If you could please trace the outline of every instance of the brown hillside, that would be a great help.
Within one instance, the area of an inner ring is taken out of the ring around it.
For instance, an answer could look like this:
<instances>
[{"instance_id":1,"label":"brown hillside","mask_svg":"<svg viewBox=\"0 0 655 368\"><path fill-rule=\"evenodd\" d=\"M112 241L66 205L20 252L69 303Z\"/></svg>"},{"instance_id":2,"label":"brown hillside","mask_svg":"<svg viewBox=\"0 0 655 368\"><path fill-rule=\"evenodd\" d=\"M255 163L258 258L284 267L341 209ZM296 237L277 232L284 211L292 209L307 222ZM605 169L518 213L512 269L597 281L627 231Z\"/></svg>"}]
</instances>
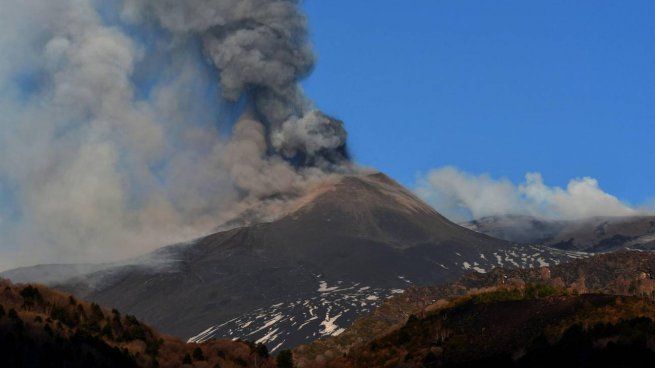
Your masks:
<instances>
[{"instance_id":1,"label":"brown hillside","mask_svg":"<svg viewBox=\"0 0 655 368\"><path fill-rule=\"evenodd\" d=\"M108 310L93 303L77 300L72 296L38 285L15 285L5 280L0 280L0 353L3 368L20 367L270 367L275 365L263 346L244 342L228 341L213 341L202 344L187 344L177 339L161 334L129 315L122 315L116 310Z\"/></svg>"},{"instance_id":2,"label":"brown hillside","mask_svg":"<svg viewBox=\"0 0 655 368\"><path fill-rule=\"evenodd\" d=\"M529 269L507 269L497 268L487 273L470 272L455 282L431 287L412 287L403 294L393 297L372 313L359 319L341 335L317 341L294 349L294 356L301 365L324 361L333 356L340 356L365 345L385 334L403 325L412 314L419 316L448 304L455 298L487 291L502 287L523 287L527 284L542 284L572 294L584 294L588 293L630 296L639 296L651 298L655 297L655 254L648 252L630 251L612 252L555 266Z\"/></svg>"}]
</instances>

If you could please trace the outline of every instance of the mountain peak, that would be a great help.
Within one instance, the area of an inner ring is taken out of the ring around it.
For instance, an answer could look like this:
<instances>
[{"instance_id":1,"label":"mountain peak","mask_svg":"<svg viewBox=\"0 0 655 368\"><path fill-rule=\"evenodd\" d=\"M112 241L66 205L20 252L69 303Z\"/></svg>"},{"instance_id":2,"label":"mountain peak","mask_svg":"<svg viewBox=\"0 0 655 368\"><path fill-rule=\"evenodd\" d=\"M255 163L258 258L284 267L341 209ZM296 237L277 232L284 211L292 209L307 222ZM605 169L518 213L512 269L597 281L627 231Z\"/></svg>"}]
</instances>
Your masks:
<instances>
[{"instance_id":1,"label":"mountain peak","mask_svg":"<svg viewBox=\"0 0 655 368\"><path fill-rule=\"evenodd\" d=\"M392 209L407 212L419 212L427 214L438 215L437 212L395 181L380 172L371 174L345 175L334 181L316 187L298 200L293 212L316 206L339 206L341 210L357 213L368 211L375 207Z\"/></svg>"},{"instance_id":2,"label":"mountain peak","mask_svg":"<svg viewBox=\"0 0 655 368\"><path fill-rule=\"evenodd\" d=\"M412 284L425 284L453 280L469 269L485 272L509 257L510 244L456 225L442 216L408 190L380 172L343 175L332 175L308 188L301 197L281 200L286 212L277 217L217 232L183 246L171 246L150 255L154 259L167 258L166 267L131 265L109 269L64 283L60 287L84 297L137 315L168 333L187 338L234 337L230 334L238 330L240 336L257 336L261 340L281 346L290 346L338 331L359 315L367 313L383 300ZM538 250L532 250L522 258L535 264L550 258L546 255L533 256ZM294 325L296 318L305 322Z\"/></svg>"}]
</instances>

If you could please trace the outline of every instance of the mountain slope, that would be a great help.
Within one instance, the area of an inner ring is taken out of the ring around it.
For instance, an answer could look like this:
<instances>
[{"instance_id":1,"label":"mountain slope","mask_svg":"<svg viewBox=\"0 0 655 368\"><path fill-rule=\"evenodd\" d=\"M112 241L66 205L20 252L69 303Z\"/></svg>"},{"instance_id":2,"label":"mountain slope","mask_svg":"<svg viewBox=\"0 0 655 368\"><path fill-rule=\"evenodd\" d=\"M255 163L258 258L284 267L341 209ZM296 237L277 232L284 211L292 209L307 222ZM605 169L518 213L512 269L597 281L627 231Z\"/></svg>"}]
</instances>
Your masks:
<instances>
[{"instance_id":1,"label":"mountain slope","mask_svg":"<svg viewBox=\"0 0 655 368\"><path fill-rule=\"evenodd\" d=\"M270 367L275 366L264 348L250 343L231 341L214 341L203 344L187 344L179 340L163 335L129 315L122 315L119 311L105 309L97 305L78 300L71 296L37 285L16 285L0 279L0 357L3 368L24 367L132 367L136 368L193 366L198 367Z\"/></svg>"},{"instance_id":2,"label":"mountain slope","mask_svg":"<svg viewBox=\"0 0 655 368\"><path fill-rule=\"evenodd\" d=\"M200 341L216 337L241 337L265 343L275 349L293 346L324 336L337 334L358 316L368 313L382 301L412 284L428 284L453 280L470 268L483 272L500 265L524 267L556 263L562 260L583 255L534 247L522 248L461 227L449 221L383 174L346 176L320 185L291 204L291 210L277 220L219 232L188 244L166 247L152 254L146 264L133 263L112 267L59 283L58 287L82 297L132 313L168 333Z\"/></svg>"},{"instance_id":3,"label":"mountain slope","mask_svg":"<svg viewBox=\"0 0 655 368\"><path fill-rule=\"evenodd\" d=\"M405 325L359 349L354 350L345 358L338 358L316 366L331 367L496 367L647 367L655 358L652 342L655 337L655 302L638 298L597 294L568 295L549 290L550 296L530 296L518 290L500 290L479 295L432 312L422 318L411 318Z\"/></svg>"},{"instance_id":4,"label":"mountain slope","mask_svg":"<svg viewBox=\"0 0 655 368\"><path fill-rule=\"evenodd\" d=\"M527 343L558 325L559 332L551 337L562 336L566 329L584 321L583 327L593 326L595 322L610 323L626 331L643 334L648 333L655 339L652 321L645 324L646 331L638 330L642 324L633 325L630 321L644 316L655 320L655 306L652 301L655 296L655 253L635 251L612 252L555 266L530 269L498 269L486 274L470 272L456 282L436 286L414 287L388 300L372 313L359 319L341 335L320 340L294 349L294 356L298 367L359 366L364 360L371 366L378 366L374 362L387 366L420 366L430 350L438 351L438 364L445 364L452 353L441 341L434 346L435 336L450 336L449 347L459 341L465 354L457 359L481 357L508 359L524 350L524 356L536 347ZM541 346L552 354L564 346L556 344L557 339L549 339L552 346ZM609 337L594 335L600 331L585 331L587 342ZM583 355L594 352L582 344L578 350L574 349L570 353ZM464 322L469 325L466 329L453 333L452 329ZM433 331L437 326L448 333L444 335ZM534 366L534 360L523 360L523 365ZM401 342L396 339L401 335L413 337ZM557 324L568 318L567 327ZM503 361L503 366L512 366L513 362ZM347 360L334 359L346 355L350 356ZM377 359L386 358L384 365ZM623 360L631 357L626 352ZM479 361L471 366L483 364Z\"/></svg>"},{"instance_id":5,"label":"mountain slope","mask_svg":"<svg viewBox=\"0 0 655 368\"><path fill-rule=\"evenodd\" d=\"M574 221L560 221L541 219L528 216L518 216L508 215L487 217L463 225L476 231L505 240L520 243L539 244L560 249L593 252L603 252L622 248L643 249L655 249L655 216L594 218Z\"/></svg>"}]
</instances>

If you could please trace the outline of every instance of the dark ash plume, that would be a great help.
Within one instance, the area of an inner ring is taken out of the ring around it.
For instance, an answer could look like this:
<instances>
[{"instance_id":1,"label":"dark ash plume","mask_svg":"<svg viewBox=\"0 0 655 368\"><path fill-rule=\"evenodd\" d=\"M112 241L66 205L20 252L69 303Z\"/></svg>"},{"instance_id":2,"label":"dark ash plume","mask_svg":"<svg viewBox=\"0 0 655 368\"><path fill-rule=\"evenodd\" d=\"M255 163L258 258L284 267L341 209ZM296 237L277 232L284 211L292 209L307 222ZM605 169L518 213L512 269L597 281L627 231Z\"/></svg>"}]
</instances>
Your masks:
<instances>
[{"instance_id":1,"label":"dark ash plume","mask_svg":"<svg viewBox=\"0 0 655 368\"><path fill-rule=\"evenodd\" d=\"M296 0L3 0L0 22L0 74L0 230L3 244L0 250L0 269L37 263L108 262L135 256L162 245L185 241L212 232L219 224L267 221L285 213L290 202L312 186L353 168L345 151L346 134L342 123L316 110L297 83L311 72L315 60L307 36L307 24ZM233 126L232 134L225 134L225 126Z\"/></svg>"},{"instance_id":2,"label":"dark ash plume","mask_svg":"<svg viewBox=\"0 0 655 368\"><path fill-rule=\"evenodd\" d=\"M135 21L154 21L177 37L197 36L201 38L205 54L219 71L223 96L233 102L245 96L256 117L267 127L269 149L302 166L319 166L337 163L348 158L345 148L346 134L343 123L315 110L299 86L299 81L308 75L314 66L315 58L308 40L307 21L299 9L298 0L191 0L187 1L169 0L127 0L124 15Z\"/></svg>"}]
</instances>

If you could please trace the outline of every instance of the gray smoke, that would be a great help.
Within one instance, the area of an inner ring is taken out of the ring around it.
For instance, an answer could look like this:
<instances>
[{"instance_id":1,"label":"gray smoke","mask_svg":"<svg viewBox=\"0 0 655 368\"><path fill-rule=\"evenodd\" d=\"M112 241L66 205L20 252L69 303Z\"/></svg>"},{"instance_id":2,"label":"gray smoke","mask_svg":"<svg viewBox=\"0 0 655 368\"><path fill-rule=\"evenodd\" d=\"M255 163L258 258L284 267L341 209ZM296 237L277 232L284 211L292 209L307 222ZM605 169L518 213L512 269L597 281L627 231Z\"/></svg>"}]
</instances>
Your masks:
<instances>
[{"instance_id":1,"label":"gray smoke","mask_svg":"<svg viewBox=\"0 0 655 368\"><path fill-rule=\"evenodd\" d=\"M342 123L317 111L304 95L297 83L312 70L314 59L307 38L306 21L295 1L271 0L194 0L190 1L112 0L0 0L0 112L0 268L41 263L102 262L132 257L161 245L185 241L213 230L219 224L238 218L240 223L270 219L284 212L288 200L302 194L307 188L339 171L350 170L345 150L346 135ZM231 114L243 110L241 117L235 120Z\"/></svg>"},{"instance_id":2,"label":"gray smoke","mask_svg":"<svg viewBox=\"0 0 655 368\"><path fill-rule=\"evenodd\" d=\"M300 156L315 165L317 156L326 156L331 161L342 159L345 154L346 133L341 122L330 118L315 110L305 96L297 83L312 70L315 59L307 35L307 21L298 9L298 0L126 0L123 16L135 22L154 21L178 37L199 36L202 40L204 52L220 72L220 81L223 97L234 102L245 95L255 114L267 126L272 138L267 142L277 152L289 158Z\"/></svg>"},{"instance_id":3,"label":"gray smoke","mask_svg":"<svg viewBox=\"0 0 655 368\"><path fill-rule=\"evenodd\" d=\"M553 221L564 221L579 220L596 217L625 217L645 214L642 209L636 208L603 190L596 179L589 177L571 179L565 187L550 186L545 183L541 174L536 172L526 174L524 181L517 185L506 179L495 179L486 174L476 175L465 172L453 167L445 167L432 170L418 180L418 184L415 190L420 197L453 221L462 222L496 216L516 215L532 217Z\"/></svg>"}]
</instances>

